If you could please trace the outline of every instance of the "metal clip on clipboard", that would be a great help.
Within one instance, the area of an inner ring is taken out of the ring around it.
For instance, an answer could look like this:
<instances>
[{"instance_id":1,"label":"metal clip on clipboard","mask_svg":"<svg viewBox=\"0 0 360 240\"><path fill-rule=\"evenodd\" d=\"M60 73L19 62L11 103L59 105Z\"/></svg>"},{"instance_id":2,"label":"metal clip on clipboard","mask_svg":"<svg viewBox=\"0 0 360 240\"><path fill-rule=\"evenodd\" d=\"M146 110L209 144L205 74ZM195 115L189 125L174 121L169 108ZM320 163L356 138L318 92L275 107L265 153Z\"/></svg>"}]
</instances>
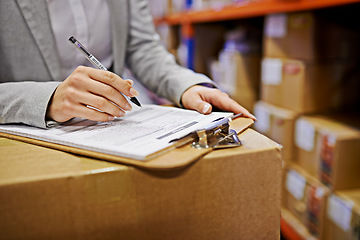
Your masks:
<instances>
[{"instance_id":1,"label":"metal clip on clipboard","mask_svg":"<svg viewBox=\"0 0 360 240\"><path fill-rule=\"evenodd\" d=\"M216 121L208 127L204 129L196 131L197 135L192 143L192 147L199 148L225 148L241 146L242 144L237 135L236 131L230 129L230 124L231 120L243 114L239 114L233 116L229 118L224 118L220 120Z\"/></svg>"},{"instance_id":2,"label":"metal clip on clipboard","mask_svg":"<svg viewBox=\"0 0 360 240\"><path fill-rule=\"evenodd\" d=\"M191 133L183 138L177 139L172 140L171 142L177 142L176 145L178 147L190 142L192 147L200 149L203 148L214 148L216 149L221 148L225 148L241 146L242 144L237 135L236 131L230 129L230 122L234 119L242 115L243 114L239 114L226 118L222 118L214 121L212 124L205 128Z\"/></svg>"}]
</instances>

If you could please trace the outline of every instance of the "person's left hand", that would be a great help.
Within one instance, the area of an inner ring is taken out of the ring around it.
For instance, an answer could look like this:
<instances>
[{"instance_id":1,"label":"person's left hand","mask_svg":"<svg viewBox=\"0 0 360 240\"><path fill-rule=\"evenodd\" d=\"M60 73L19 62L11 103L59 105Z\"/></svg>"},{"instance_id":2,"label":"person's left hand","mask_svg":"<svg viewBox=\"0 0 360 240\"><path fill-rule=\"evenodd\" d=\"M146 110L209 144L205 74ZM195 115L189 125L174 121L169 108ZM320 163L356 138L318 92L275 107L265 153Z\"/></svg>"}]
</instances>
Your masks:
<instances>
[{"instance_id":1,"label":"person's left hand","mask_svg":"<svg viewBox=\"0 0 360 240\"><path fill-rule=\"evenodd\" d=\"M185 108L193 110L197 110L199 112L204 114L208 114L212 112L212 108L214 107L224 111L232 112L236 114L241 113L246 117L256 120L255 116L250 113L250 112L228 96L227 94L222 92L218 89L205 87L205 86L196 85L191 87L184 92L182 96L182 104Z\"/></svg>"}]
</instances>

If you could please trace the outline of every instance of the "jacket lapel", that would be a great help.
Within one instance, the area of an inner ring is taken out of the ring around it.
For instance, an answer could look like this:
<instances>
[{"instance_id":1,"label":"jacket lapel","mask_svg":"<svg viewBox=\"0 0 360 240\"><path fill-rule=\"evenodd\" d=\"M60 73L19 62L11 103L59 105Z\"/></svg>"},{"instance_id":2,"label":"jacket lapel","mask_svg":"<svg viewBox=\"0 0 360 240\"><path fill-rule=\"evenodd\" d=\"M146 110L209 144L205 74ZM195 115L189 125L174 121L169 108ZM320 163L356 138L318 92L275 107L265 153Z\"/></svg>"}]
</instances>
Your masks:
<instances>
[{"instance_id":1,"label":"jacket lapel","mask_svg":"<svg viewBox=\"0 0 360 240\"><path fill-rule=\"evenodd\" d=\"M45 0L38 0L34 1L24 0L17 0L24 17L40 50L49 71L53 79L57 81L61 81L60 68L60 64L59 57L57 52L56 45L53 33Z\"/></svg>"},{"instance_id":2,"label":"jacket lapel","mask_svg":"<svg viewBox=\"0 0 360 240\"><path fill-rule=\"evenodd\" d=\"M122 74L124 70L124 65L126 50L126 46L128 38L128 21L129 15L128 17L129 12L128 10L129 6L127 0L108 0L109 8L110 8L111 20L112 45L113 51L114 67L114 71L118 74Z\"/></svg>"}]
</instances>

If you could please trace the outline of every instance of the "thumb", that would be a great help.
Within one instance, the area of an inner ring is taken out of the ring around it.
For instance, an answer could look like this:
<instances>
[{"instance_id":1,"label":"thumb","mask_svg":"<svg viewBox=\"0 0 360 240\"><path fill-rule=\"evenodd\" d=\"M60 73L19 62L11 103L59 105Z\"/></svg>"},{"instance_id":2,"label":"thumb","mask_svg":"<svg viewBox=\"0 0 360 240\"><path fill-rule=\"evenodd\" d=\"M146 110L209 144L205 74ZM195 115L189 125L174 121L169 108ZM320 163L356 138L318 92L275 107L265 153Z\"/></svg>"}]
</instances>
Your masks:
<instances>
[{"instance_id":1,"label":"thumb","mask_svg":"<svg viewBox=\"0 0 360 240\"><path fill-rule=\"evenodd\" d=\"M187 107L190 109L192 109L198 111L200 113L204 114L208 114L212 112L212 105L207 102L206 102L202 100L198 100L198 101L191 102L193 103Z\"/></svg>"},{"instance_id":2,"label":"thumb","mask_svg":"<svg viewBox=\"0 0 360 240\"><path fill-rule=\"evenodd\" d=\"M200 90L207 89L207 88L200 86L194 86L185 91L182 97L182 103L185 108L198 111L200 113L204 114L208 114L212 112L212 105L206 101L207 100L203 98Z\"/></svg>"},{"instance_id":3,"label":"thumb","mask_svg":"<svg viewBox=\"0 0 360 240\"><path fill-rule=\"evenodd\" d=\"M203 114L207 114L211 113L212 109L212 105L204 101L203 100L201 104L198 105L200 106L199 109L195 109L199 112Z\"/></svg>"}]
</instances>

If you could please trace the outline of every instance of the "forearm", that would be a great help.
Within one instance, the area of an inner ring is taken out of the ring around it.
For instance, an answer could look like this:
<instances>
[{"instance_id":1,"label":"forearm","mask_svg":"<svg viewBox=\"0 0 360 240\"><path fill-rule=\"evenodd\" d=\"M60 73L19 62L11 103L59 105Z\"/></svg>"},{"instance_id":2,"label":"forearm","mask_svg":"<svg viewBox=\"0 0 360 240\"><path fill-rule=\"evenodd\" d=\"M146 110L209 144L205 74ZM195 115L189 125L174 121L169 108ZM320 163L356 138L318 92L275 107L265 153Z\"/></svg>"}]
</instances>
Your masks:
<instances>
[{"instance_id":1,"label":"forearm","mask_svg":"<svg viewBox=\"0 0 360 240\"><path fill-rule=\"evenodd\" d=\"M60 82L6 82L0 84L0 123L22 123L42 128L46 128L46 124L45 117L48 104L51 97Z\"/></svg>"},{"instance_id":2,"label":"forearm","mask_svg":"<svg viewBox=\"0 0 360 240\"><path fill-rule=\"evenodd\" d=\"M177 64L174 58L161 44L158 36L155 31L152 19L147 9L145 1L141 0L131 1L132 6L130 8L130 27L126 62L128 66L132 71L137 79L143 82L146 86L159 95L168 99L179 105L182 93L190 87L202 83L210 83L213 81L201 74L197 74L190 70L182 67Z\"/></svg>"}]
</instances>

